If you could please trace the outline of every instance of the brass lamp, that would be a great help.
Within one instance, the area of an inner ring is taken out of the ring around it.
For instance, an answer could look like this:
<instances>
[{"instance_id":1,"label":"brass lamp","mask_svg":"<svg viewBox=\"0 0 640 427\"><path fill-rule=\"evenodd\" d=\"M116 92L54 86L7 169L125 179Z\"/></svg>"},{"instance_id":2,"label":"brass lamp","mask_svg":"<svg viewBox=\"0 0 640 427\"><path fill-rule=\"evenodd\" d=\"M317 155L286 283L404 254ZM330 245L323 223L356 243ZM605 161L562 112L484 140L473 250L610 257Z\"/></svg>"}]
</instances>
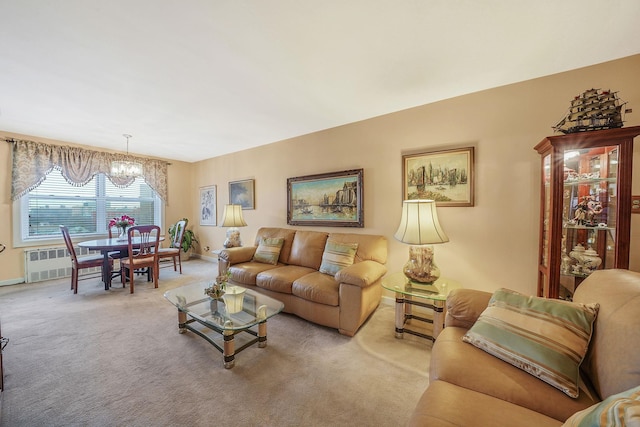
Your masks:
<instances>
[{"instance_id":1,"label":"brass lamp","mask_svg":"<svg viewBox=\"0 0 640 427\"><path fill-rule=\"evenodd\" d=\"M402 270L413 285L417 285L422 289L438 291L433 284L440 276L440 271L434 261L434 252L433 245L450 241L438 221L435 200L427 200L417 199L403 201L403 208L400 224L394 236L399 241L412 245L409 249L409 259Z\"/></svg>"},{"instance_id":2,"label":"brass lamp","mask_svg":"<svg viewBox=\"0 0 640 427\"><path fill-rule=\"evenodd\" d=\"M229 205L225 205L221 227L231 227L227 230L226 239L224 243L224 247L227 248L237 247L241 246L240 232L238 228L239 227L247 226L247 223L244 221L242 213L242 205L227 204Z\"/></svg>"}]
</instances>

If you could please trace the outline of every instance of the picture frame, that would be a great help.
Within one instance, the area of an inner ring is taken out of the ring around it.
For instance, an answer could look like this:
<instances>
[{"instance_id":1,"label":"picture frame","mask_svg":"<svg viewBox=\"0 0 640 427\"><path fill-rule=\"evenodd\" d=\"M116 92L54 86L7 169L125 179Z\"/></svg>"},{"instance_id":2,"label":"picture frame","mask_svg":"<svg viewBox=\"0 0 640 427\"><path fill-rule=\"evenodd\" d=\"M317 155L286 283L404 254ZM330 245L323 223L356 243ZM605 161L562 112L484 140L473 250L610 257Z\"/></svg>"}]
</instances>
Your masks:
<instances>
[{"instance_id":1,"label":"picture frame","mask_svg":"<svg viewBox=\"0 0 640 427\"><path fill-rule=\"evenodd\" d=\"M288 178L287 183L287 221L288 225L305 226L364 227L363 188L363 168L343 171Z\"/></svg>"},{"instance_id":2,"label":"picture frame","mask_svg":"<svg viewBox=\"0 0 640 427\"><path fill-rule=\"evenodd\" d=\"M243 210L250 210L255 209L255 179L247 179L244 180L229 182L229 203L232 204L241 205Z\"/></svg>"},{"instance_id":3,"label":"picture frame","mask_svg":"<svg viewBox=\"0 0 640 427\"><path fill-rule=\"evenodd\" d=\"M212 186L200 187L200 207L199 214L200 218L199 223L202 226L217 226L217 185L210 185Z\"/></svg>"},{"instance_id":4,"label":"picture frame","mask_svg":"<svg viewBox=\"0 0 640 427\"><path fill-rule=\"evenodd\" d=\"M403 191L403 200L418 199L430 199L435 200L437 206L452 206L463 207L474 206L474 147L463 148L402 155Z\"/></svg>"}]
</instances>

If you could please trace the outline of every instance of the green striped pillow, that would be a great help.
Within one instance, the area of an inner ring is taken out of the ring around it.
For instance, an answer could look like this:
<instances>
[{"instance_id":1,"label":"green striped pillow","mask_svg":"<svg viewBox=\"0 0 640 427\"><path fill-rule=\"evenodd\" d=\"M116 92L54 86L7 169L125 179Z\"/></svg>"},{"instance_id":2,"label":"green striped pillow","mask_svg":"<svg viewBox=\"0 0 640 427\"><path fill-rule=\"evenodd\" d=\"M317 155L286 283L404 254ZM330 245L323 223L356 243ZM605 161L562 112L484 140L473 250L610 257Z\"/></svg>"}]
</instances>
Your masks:
<instances>
[{"instance_id":1,"label":"green striped pillow","mask_svg":"<svg viewBox=\"0 0 640 427\"><path fill-rule=\"evenodd\" d=\"M526 296L507 289L500 289L493 294L488 306L468 332L463 336L463 340L539 378L574 398L578 397L579 367L587 352L599 306L598 304L581 304L558 300Z\"/></svg>"},{"instance_id":2,"label":"green striped pillow","mask_svg":"<svg viewBox=\"0 0 640 427\"><path fill-rule=\"evenodd\" d=\"M562 427L622 426L635 426L640 425L640 386L628 390L623 392L609 397L601 402L581 411L577 412L565 421Z\"/></svg>"},{"instance_id":3,"label":"green striped pillow","mask_svg":"<svg viewBox=\"0 0 640 427\"><path fill-rule=\"evenodd\" d=\"M262 238L257 249L253 257L253 261L261 263L276 265L278 261L280 253L282 247L284 242L284 238Z\"/></svg>"},{"instance_id":4,"label":"green striped pillow","mask_svg":"<svg viewBox=\"0 0 640 427\"><path fill-rule=\"evenodd\" d=\"M319 271L326 274L333 276L340 270L353 264L358 245L357 243L342 243L330 240L327 240L322 258L322 262Z\"/></svg>"}]
</instances>

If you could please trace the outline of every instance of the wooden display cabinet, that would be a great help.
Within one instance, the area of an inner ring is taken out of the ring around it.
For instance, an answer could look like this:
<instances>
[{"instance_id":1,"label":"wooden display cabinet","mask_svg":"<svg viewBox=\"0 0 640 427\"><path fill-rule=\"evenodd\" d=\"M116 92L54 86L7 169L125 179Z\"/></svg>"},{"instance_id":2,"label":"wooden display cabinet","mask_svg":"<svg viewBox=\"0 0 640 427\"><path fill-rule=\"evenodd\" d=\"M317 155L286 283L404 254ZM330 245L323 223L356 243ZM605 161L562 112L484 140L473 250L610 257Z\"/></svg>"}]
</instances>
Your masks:
<instances>
[{"instance_id":1,"label":"wooden display cabinet","mask_svg":"<svg viewBox=\"0 0 640 427\"><path fill-rule=\"evenodd\" d=\"M538 296L571 300L576 287L595 269L628 268L629 262L633 140L640 132L640 126L633 127L581 132L547 137L534 147L541 156L541 198L538 277Z\"/></svg>"}]
</instances>

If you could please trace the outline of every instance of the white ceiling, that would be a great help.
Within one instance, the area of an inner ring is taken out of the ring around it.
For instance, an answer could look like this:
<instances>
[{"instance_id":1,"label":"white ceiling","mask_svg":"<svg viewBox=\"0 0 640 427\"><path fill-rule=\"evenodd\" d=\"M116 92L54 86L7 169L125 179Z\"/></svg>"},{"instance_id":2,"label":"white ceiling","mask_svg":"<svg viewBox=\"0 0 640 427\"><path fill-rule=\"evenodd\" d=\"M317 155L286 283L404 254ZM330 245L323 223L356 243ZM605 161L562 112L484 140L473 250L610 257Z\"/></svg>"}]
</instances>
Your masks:
<instances>
[{"instance_id":1,"label":"white ceiling","mask_svg":"<svg viewBox=\"0 0 640 427\"><path fill-rule=\"evenodd\" d=\"M0 130L125 151L124 133L131 134L130 153L187 161L201 160L444 99L640 53L640 0L139 0L0 0Z\"/></svg>"}]
</instances>

